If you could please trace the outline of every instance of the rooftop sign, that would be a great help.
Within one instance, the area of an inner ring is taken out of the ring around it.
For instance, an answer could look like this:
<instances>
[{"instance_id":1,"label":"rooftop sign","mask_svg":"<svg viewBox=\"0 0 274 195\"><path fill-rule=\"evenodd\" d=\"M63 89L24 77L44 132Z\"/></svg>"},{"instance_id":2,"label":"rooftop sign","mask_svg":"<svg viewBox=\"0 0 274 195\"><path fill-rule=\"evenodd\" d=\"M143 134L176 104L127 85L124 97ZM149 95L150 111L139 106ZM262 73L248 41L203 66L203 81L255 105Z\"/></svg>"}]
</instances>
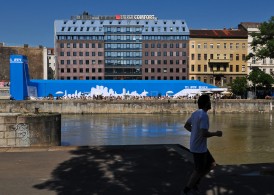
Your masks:
<instances>
[{"instance_id":1,"label":"rooftop sign","mask_svg":"<svg viewBox=\"0 0 274 195\"><path fill-rule=\"evenodd\" d=\"M154 16L156 15L116 15L116 20L154 20L158 18Z\"/></svg>"},{"instance_id":2,"label":"rooftop sign","mask_svg":"<svg viewBox=\"0 0 274 195\"><path fill-rule=\"evenodd\" d=\"M71 19L74 20L155 20L158 18L154 15L124 15L106 16L94 16L85 14L85 15L72 16Z\"/></svg>"}]
</instances>

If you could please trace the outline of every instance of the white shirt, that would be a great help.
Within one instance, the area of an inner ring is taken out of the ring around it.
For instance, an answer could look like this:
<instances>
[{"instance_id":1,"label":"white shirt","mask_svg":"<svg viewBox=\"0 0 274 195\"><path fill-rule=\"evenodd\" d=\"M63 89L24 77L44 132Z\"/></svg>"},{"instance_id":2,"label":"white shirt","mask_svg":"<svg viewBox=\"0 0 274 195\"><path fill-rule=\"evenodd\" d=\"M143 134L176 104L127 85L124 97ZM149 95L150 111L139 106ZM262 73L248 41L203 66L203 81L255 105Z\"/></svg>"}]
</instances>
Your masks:
<instances>
[{"instance_id":1,"label":"white shirt","mask_svg":"<svg viewBox=\"0 0 274 195\"><path fill-rule=\"evenodd\" d=\"M202 129L206 129L207 132L209 128L209 120L207 112L201 109L199 109L194 112L193 112L191 116L186 122L191 124L190 149L191 152L199 153L203 153L207 151L207 138L203 136L203 134Z\"/></svg>"}]
</instances>

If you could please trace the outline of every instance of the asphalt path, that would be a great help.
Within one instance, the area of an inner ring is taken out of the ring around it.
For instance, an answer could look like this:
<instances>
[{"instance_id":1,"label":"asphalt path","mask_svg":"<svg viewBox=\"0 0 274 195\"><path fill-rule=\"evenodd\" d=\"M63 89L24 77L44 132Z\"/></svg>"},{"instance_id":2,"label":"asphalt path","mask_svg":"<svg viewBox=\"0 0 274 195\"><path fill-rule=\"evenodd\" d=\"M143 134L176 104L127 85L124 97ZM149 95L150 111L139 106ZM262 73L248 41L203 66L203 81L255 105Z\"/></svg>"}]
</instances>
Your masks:
<instances>
[{"instance_id":1,"label":"asphalt path","mask_svg":"<svg viewBox=\"0 0 274 195\"><path fill-rule=\"evenodd\" d=\"M121 146L52 147L44 148L0 148L0 195L49 195L53 194L68 195L72 194L93 195L179 195L182 189L183 189L192 170L193 165L190 153L187 149L179 145L127 145ZM230 165L220 165L202 180L200 186L200 194L213 195L270 195L274 194L274 163L266 164Z\"/></svg>"}]
</instances>

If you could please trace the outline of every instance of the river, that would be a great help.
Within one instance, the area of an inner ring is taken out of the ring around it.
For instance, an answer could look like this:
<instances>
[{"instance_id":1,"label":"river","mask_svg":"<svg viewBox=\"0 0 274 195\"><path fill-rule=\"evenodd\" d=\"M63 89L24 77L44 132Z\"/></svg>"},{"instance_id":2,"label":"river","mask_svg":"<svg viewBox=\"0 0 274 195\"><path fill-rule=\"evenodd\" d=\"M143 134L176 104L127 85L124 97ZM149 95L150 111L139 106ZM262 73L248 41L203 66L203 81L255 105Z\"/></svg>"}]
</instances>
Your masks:
<instances>
[{"instance_id":1,"label":"river","mask_svg":"<svg viewBox=\"0 0 274 195\"><path fill-rule=\"evenodd\" d=\"M190 133L186 131L183 127L186 120L189 116L189 114L107 114L97 114L95 115L62 115L62 145L78 146L117 145L131 145L154 144L181 144L189 149L189 139ZM273 114L265 113L228 113L224 114L209 114L210 122L210 130L223 130L223 137L215 137L209 138L208 142L209 148L218 163L223 164L245 164L274 162L274 137Z\"/></svg>"}]
</instances>

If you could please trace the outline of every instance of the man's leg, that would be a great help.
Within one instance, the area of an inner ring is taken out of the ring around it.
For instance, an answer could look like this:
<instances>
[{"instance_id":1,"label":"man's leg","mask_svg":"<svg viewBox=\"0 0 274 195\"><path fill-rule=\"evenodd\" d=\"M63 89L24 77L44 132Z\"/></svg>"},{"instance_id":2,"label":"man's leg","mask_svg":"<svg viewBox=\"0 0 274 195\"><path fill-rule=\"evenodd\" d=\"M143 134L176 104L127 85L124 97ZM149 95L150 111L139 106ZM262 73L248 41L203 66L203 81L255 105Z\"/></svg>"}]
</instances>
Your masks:
<instances>
[{"instance_id":1,"label":"man's leg","mask_svg":"<svg viewBox=\"0 0 274 195\"><path fill-rule=\"evenodd\" d=\"M193 153L194 167L194 169L184 190L185 194L186 193L191 189L193 188L203 175L203 170L205 165L206 153Z\"/></svg>"}]
</instances>

